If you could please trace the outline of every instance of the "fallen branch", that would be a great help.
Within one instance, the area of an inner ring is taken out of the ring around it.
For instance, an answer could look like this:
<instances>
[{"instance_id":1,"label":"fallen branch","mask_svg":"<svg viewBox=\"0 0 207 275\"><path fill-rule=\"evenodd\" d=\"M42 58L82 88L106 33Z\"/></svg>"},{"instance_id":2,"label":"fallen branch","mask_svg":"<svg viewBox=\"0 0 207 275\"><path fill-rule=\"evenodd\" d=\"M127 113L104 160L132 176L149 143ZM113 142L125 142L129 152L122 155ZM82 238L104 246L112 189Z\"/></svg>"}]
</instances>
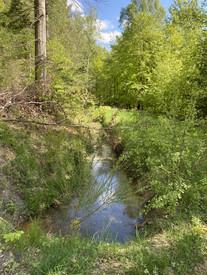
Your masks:
<instances>
[{"instance_id":1,"label":"fallen branch","mask_svg":"<svg viewBox=\"0 0 207 275\"><path fill-rule=\"evenodd\" d=\"M13 98L15 98L25 92L26 89L31 86L35 84L33 83L36 83L36 81L32 83L27 85L23 88L21 92L18 93L13 95Z\"/></svg>"},{"instance_id":2,"label":"fallen branch","mask_svg":"<svg viewBox=\"0 0 207 275\"><path fill-rule=\"evenodd\" d=\"M1 97L3 95L7 95L8 98L6 104L4 106L0 107L1 111L0 109L1 112L5 110L7 108L13 105L17 104L17 102L11 102L17 97L25 92L26 89L31 86L34 85L35 82L32 83L27 85L19 92L20 93L15 94L12 92L4 93L0 93ZM2 98L4 99L7 97Z\"/></svg>"},{"instance_id":3,"label":"fallen branch","mask_svg":"<svg viewBox=\"0 0 207 275\"><path fill-rule=\"evenodd\" d=\"M100 128L92 127L81 125L70 125L58 123L49 123L37 121L32 120L16 119L1 119L0 121L4 122L8 122L23 123L28 123L41 125L46 126L62 127L73 128L82 128L100 131L101 130L109 130L113 128L111 127L106 127Z\"/></svg>"}]
</instances>

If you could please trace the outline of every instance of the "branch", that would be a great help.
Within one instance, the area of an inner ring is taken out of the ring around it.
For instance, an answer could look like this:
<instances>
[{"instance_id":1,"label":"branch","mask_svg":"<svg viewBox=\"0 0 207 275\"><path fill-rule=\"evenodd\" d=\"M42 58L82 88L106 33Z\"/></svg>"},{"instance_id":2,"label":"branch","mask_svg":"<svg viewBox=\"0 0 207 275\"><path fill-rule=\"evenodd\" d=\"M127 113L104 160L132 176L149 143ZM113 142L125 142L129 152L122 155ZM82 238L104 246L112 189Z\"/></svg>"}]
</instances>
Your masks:
<instances>
[{"instance_id":1,"label":"branch","mask_svg":"<svg viewBox=\"0 0 207 275\"><path fill-rule=\"evenodd\" d=\"M16 94L13 94L13 92L8 92L10 91L2 93L0 91L0 94L1 96L6 95L12 95L12 97L17 97L17 96L22 94L22 92L23 94L25 90L29 87L35 84L36 82L35 80L34 82L27 85L22 89L22 91Z\"/></svg>"},{"instance_id":2,"label":"branch","mask_svg":"<svg viewBox=\"0 0 207 275\"><path fill-rule=\"evenodd\" d=\"M86 129L99 131L102 130L109 130L113 128L111 127L106 127L102 128L90 127L82 125L71 125L56 123L49 123L32 120L18 119L1 119L0 121L5 122L9 122L26 123L37 124L39 125L48 126L61 127L59 126L70 128L84 128Z\"/></svg>"},{"instance_id":3,"label":"branch","mask_svg":"<svg viewBox=\"0 0 207 275\"><path fill-rule=\"evenodd\" d=\"M18 96L25 92L26 89L31 86L35 84L36 82L36 81L32 83L25 86L21 91L22 92L16 93L18 94L13 94L13 92L4 93L0 93L1 97L3 95L7 95L9 98L7 103L2 107L0 107L0 112L1 112L6 109L6 108L11 106L17 104L17 102L12 103L12 100L16 98ZM3 99L4 99L7 97L5 96ZM28 103L31 104L33 103Z\"/></svg>"},{"instance_id":4,"label":"branch","mask_svg":"<svg viewBox=\"0 0 207 275\"><path fill-rule=\"evenodd\" d=\"M106 203L107 205L107 201L104 201L103 203L94 210L91 212L85 217L76 224L79 226L81 224L96 212L102 208Z\"/></svg>"},{"instance_id":5,"label":"branch","mask_svg":"<svg viewBox=\"0 0 207 275\"><path fill-rule=\"evenodd\" d=\"M105 130L112 130L113 128L113 126L109 127L103 127L99 128L86 126L82 125L73 125L61 124L61 122L65 121L65 119L59 123L50 123L37 121L33 120L17 119L0 119L0 122L12 122L23 123L36 124L44 126L64 127L69 128L82 128L90 130L94 130L98 131ZM127 129L131 129L131 128L127 126L125 127L118 128L121 130ZM33 103L36 104L36 102Z\"/></svg>"}]
</instances>

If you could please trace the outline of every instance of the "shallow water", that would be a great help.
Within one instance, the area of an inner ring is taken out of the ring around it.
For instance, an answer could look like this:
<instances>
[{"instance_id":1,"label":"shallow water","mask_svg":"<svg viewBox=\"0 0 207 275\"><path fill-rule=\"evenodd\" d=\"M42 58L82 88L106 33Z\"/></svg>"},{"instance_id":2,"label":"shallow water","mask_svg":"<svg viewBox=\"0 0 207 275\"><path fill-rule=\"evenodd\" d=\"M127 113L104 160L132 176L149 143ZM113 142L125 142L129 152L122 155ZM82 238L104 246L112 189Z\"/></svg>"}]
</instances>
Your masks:
<instances>
[{"instance_id":1,"label":"shallow water","mask_svg":"<svg viewBox=\"0 0 207 275\"><path fill-rule=\"evenodd\" d=\"M143 217L139 218L140 207L138 198L131 195L127 198L121 199L117 202L113 202L110 204L105 204L97 211L82 223L80 224L79 229L82 235L86 235L100 237L100 236L106 241L118 241L123 243L131 239L135 236L135 223L141 222ZM105 201L116 191L120 189L128 180L124 172L119 169L114 170L115 162L109 146L105 146L99 150L93 161L92 176L94 180L92 190L90 189L90 193L101 187L104 183L105 187L104 191L95 201L95 208L99 207ZM61 206L57 208L52 208L44 212L41 217L41 223L44 230L51 233L64 235L68 233L70 225L75 213L74 204L78 203L79 199L77 198L67 205ZM79 209L76 214L76 218L84 219L83 209ZM83 190L84 193L83 198L87 195L87 190ZM133 190L131 190L131 194L133 194Z\"/></svg>"}]
</instances>

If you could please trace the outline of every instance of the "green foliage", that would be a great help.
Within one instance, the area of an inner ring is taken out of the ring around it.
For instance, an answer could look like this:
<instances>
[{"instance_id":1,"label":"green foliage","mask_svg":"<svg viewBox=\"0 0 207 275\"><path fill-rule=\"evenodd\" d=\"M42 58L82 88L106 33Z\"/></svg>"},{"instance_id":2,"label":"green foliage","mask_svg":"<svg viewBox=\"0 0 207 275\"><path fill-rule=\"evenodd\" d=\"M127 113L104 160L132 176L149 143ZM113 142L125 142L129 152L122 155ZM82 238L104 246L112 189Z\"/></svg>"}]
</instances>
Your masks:
<instances>
[{"instance_id":1,"label":"green foliage","mask_svg":"<svg viewBox=\"0 0 207 275\"><path fill-rule=\"evenodd\" d=\"M95 23L97 18L95 12L92 10L84 17L77 13L73 14L70 7L66 7L66 1L53 1L49 3L50 25L50 39L48 43L48 51L50 60L48 66L48 74L52 80L51 86L52 90L51 99L63 105L66 110L72 110L79 109L93 103L93 99L90 94L90 90L92 85L92 76L93 64L96 59L98 48L96 45L95 37L97 32Z\"/></svg>"},{"instance_id":2,"label":"green foliage","mask_svg":"<svg viewBox=\"0 0 207 275\"><path fill-rule=\"evenodd\" d=\"M125 27L122 37L117 38L117 43L113 45L110 54L104 59L103 73L98 77L97 82L96 93L106 104L122 106L129 106L134 107L141 103L143 94L149 91L150 87L150 81L151 75L156 64L156 54L163 42L164 36L163 37L162 25L157 18L147 12L144 11L134 15L133 21L130 25Z\"/></svg>"},{"instance_id":3,"label":"green foliage","mask_svg":"<svg viewBox=\"0 0 207 275\"><path fill-rule=\"evenodd\" d=\"M174 244L174 248L173 246L170 251L172 256L171 260L172 262L171 264L174 271L178 274L188 273L193 271L195 267L195 263L199 263L202 262L203 256L204 254L205 256L205 244L203 238L198 234L196 234L192 232L193 233L189 233L185 234L177 239Z\"/></svg>"},{"instance_id":4,"label":"green foliage","mask_svg":"<svg viewBox=\"0 0 207 275\"><path fill-rule=\"evenodd\" d=\"M203 208L207 201L206 193L207 189L206 180L206 135L204 131L189 118L184 121L178 121L173 118L167 118L163 116L156 117L135 111L122 111L117 114L115 122L116 127L116 135L120 136L124 151L121 158L127 171L136 178L140 178L144 184L142 191L146 189L152 193L151 198L146 210L157 208L166 209L169 211L175 211L178 206L193 208Z\"/></svg>"},{"instance_id":5,"label":"green foliage","mask_svg":"<svg viewBox=\"0 0 207 275\"><path fill-rule=\"evenodd\" d=\"M18 241L24 233L24 231L15 231L15 232L4 234L3 238L7 244L7 242L8 242L12 243Z\"/></svg>"},{"instance_id":6,"label":"green foliage","mask_svg":"<svg viewBox=\"0 0 207 275\"><path fill-rule=\"evenodd\" d=\"M32 24L33 4L26 0L20 0L22 1L16 0L11 0L10 8L6 14L7 17L9 22L7 22L9 29L10 29L15 32L18 32L25 28L29 27Z\"/></svg>"},{"instance_id":7,"label":"green foliage","mask_svg":"<svg viewBox=\"0 0 207 275\"><path fill-rule=\"evenodd\" d=\"M193 273L195 268L198 263L202 263L206 253L205 244L205 239L200 235L189 231L177 237L177 239L172 242L171 246L162 246L151 249L145 245L141 249L137 251L136 256L139 263L138 265L130 270L131 274L168 274L173 271L177 274ZM140 254L137 252L140 251Z\"/></svg>"},{"instance_id":8,"label":"green foliage","mask_svg":"<svg viewBox=\"0 0 207 275\"><path fill-rule=\"evenodd\" d=\"M47 77L52 87L53 96L52 100L69 103L74 100L80 102L78 98L82 91L91 89L91 77L92 65L97 55L98 47L95 39L97 32L96 23L96 13L91 9L85 17L77 13L73 13L67 1L48 1L47 12L49 19L49 26L47 29L47 53L48 57L47 68ZM34 80L34 56L35 52L34 25L34 2L27 0L12 0L0 2L0 82L0 89L20 88L21 85L29 83ZM74 97L75 92L78 91L78 95ZM47 97L48 101L52 99Z\"/></svg>"},{"instance_id":9,"label":"green foliage","mask_svg":"<svg viewBox=\"0 0 207 275\"><path fill-rule=\"evenodd\" d=\"M6 234L12 231L13 229L12 224L8 221L7 221L1 217L0 218L0 239L2 239L4 235L5 234Z\"/></svg>"},{"instance_id":10,"label":"green foliage","mask_svg":"<svg viewBox=\"0 0 207 275\"><path fill-rule=\"evenodd\" d=\"M17 268L19 267L19 263L15 262L16 261L12 258L10 259L5 263L4 264L4 270L9 273L14 272L16 268Z\"/></svg>"},{"instance_id":11,"label":"green foliage","mask_svg":"<svg viewBox=\"0 0 207 275\"><path fill-rule=\"evenodd\" d=\"M196 215L188 222L184 220L184 216L176 214L166 220L161 220L162 231L157 229L149 234L140 232L134 240L124 245L119 243L109 243L104 241L104 235L97 239L86 239L75 233L66 237L57 237L46 234L41 231L39 222L35 220L31 228L21 236L21 238L12 243L14 252L20 254L20 264L30 269L30 274L82 274L83 270L87 274L91 274L94 272L104 272L107 274L125 273L134 274L169 274L169 272L177 274L196 274L196 266L203 263L207 254L206 245L206 227ZM151 230L155 224L151 222Z\"/></svg>"},{"instance_id":12,"label":"green foliage","mask_svg":"<svg viewBox=\"0 0 207 275\"><path fill-rule=\"evenodd\" d=\"M35 246L33 247L40 246L44 239L44 236L39 219L36 218L32 220L31 225L28 231L26 233L25 231L26 245Z\"/></svg>"},{"instance_id":13,"label":"green foliage","mask_svg":"<svg viewBox=\"0 0 207 275\"><path fill-rule=\"evenodd\" d=\"M99 257L101 258L104 263L105 269L104 271L109 274L117 273L138 274L183 274L187 273L192 274L196 273L196 267L199 263L202 264L205 259L207 251L206 248L206 234L195 232L191 224L183 221L183 216L180 216L181 220L177 220L175 225L172 220L167 222L169 223L164 226L165 221L161 219L162 230L156 228L156 231L152 231L153 223L150 224L149 231L152 233L149 235L145 232L143 235L140 231L135 240L125 245L120 245L119 243L111 244L100 242L98 246ZM166 230L162 229L166 226Z\"/></svg>"},{"instance_id":14,"label":"green foliage","mask_svg":"<svg viewBox=\"0 0 207 275\"><path fill-rule=\"evenodd\" d=\"M1 133L0 131L2 145L10 147L17 156L4 167L4 173L10 176L15 184L18 184L22 189L24 193L28 208L30 212L35 212L50 205L56 198L69 199L72 195L72 190L77 190L78 186L83 186L86 184L88 172L88 165L84 155L86 155L85 151L86 139L84 142L84 138L80 139L80 136L75 136L69 133L65 130L55 131L46 131L41 133L41 142L37 137L30 139L29 135L24 132L15 132L6 127L1 124Z\"/></svg>"},{"instance_id":15,"label":"green foliage","mask_svg":"<svg viewBox=\"0 0 207 275\"><path fill-rule=\"evenodd\" d=\"M94 120L97 121L101 122L104 126L105 123L106 125L110 123L112 118L115 114L116 113L116 109L113 109L109 106L100 106L100 107L95 109L93 113Z\"/></svg>"},{"instance_id":16,"label":"green foliage","mask_svg":"<svg viewBox=\"0 0 207 275\"><path fill-rule=\"evenodd\" d=\"M153 14L154 17L157 17L157 19L162 20L166 19L166 12L164 6L161 6L160 4L160 0L155 0L151 1L147 0L132 0L130 4L125 8L122 8L120 16L120 20L119 20L123 25L127 23L128 24L130 25L131 22L133 22L134 16L142 12L146 12L152 14Z\"/></svg>"},{"instance_id":17,"label":"green foliage","mask_svg":"<svg viewBox=\"0 0 207 275\"><path fill-rule=\"evenodd\" d=\"M19 1L14 0L5 2L3 6L0 6L0 47L1 51L0 58L0 89L7 89L13 87L19 88L22 83L29 82L31 79L31 74L33 66L34 48L33 42L34 38L33 31L31 28L33 20L33 7L29 0Z\"/></svg>"},{"instance_id":18,"label":"green foliage","mask_svg":"<svg viewBox=\"0 0 207 275\"><path fill-rule=\"evenodd\" d=\"M12 216L18 209L18 208L16 204L12 201L7 201L7 203L5 205L5 211L10 213Z\"/></svg>"},{"instance_id":19,"label":"green foliage","mask_svg":"<svg viewBox=\"0 0 207 275\"><path fill-rule=\"evenodd\" d=\"M164 22L164 17L163 8L159 5L159 1L149 1L133 0L127 7L122 10L120 20L123 25L123 32L121 37L119 37L109 53L103 57L102 72L96 78L96 88L94 92L98 97L100 102L112 106L143 109L161 114L175 115L179 118L185 117L187 111L192 102L197 105L197 107L200 111L199 115L205 115L206 103L206 72L205 68L206 36L205 26L206 16L206 12L199 4L197 0L189 1L175 1L170 10L170 18Z\"/></svg>"},{"instance_id":20,"label":"green foliage","mask_svg":"<svg viewBox=\"0 0 207 275\"><path fill-rule=\"evenodd\" d=\"M58 239L53 237L50 241L46 240L43 244L43 256L39 262L39 263L33 265L31 272L31 274L80 274L83 270L87 273L91 273L93 268L93 264L95 264L94 259L95 254L96 250L92 242L87 242L86 240L82 239L78 236L76 236L69 238L60 238Z\"/></svg>"}]
</instances>

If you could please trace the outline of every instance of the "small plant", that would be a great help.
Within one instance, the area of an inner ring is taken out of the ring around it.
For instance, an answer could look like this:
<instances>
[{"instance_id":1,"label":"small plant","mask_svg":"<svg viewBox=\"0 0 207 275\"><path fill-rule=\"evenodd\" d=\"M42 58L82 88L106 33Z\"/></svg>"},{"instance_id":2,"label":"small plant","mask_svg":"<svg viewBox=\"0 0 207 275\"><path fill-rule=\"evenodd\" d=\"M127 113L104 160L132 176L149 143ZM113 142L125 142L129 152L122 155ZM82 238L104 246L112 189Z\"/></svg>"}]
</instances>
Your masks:
<instances>
[{"instance_id":1,"label":"small plant","mask_svg":"<svg viewBox=\"0 0 207 275\"><path fill-rule=\"evenodd\" d=\"M71 221L70 228L74 229L77 230L78 230L80 226L80 222L81 218L75 218Z\"/></svg>"},{"instance_id":2,"label":"small plant","mask_svg":"<svg viewBox=\"0 0 207 275\"><path fill-rule=\"evenodd\" d=\"M11 273L9 272L14 272L16 268L20 267L19 266L19 263L15 262L16 261L12 258L5 263L4 264L4 269L5 271Z\"/></svg>"},{"instance_id":3,"label":"small plant","mask_svg":"<svg viewBox=\"0 0 207 275\"><path fill-rule=\"evenodd\" d=\"M18 207L14 202L10 200L9 202L8 200L5 206L5 208L6 212L10 213L12 216L17 210L18 212Z\"/></svg>"},{"instance_id":4,"label":"small plant","mask_svg":"<svg viewBox=\"0 0 207 275\"><path fill-rule=\"evenodd\" d=\"M7 244L8 242L10 243L14 243L19 240L24 233L24 231L14 231L16 232L12 232L10 233L4 234L3 238Z\"/></svg>"},{"instance_id":5,"label":"small plant","mask_svg":"<svg viewBox=\"0 0 207 275\"><path fill-rule=\"evenodd\" d=\"M11 232L13 228L11 223L8 221L7 221L1 217L0 218L0 239L3 238L4 234L8 232Z\"/></svg>"}]
</instances>

